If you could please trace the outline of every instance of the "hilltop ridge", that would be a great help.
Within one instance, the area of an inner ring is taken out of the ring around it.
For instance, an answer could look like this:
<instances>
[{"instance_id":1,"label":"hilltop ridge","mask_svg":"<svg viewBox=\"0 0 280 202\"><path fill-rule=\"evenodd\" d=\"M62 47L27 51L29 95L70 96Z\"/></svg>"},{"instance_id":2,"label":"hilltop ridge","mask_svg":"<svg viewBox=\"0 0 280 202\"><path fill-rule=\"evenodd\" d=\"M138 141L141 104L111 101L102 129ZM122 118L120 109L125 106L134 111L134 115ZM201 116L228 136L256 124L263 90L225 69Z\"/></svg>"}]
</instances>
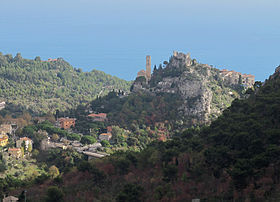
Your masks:
<instances>
[{"instance_id":1,"label":"hilltop ridge","mask_svg":"<svg viewBox=\"0 0 280 202\"><path fill-rule=\"evenodd\" d=\"M42 61L40 57L36 57L34 60L22 58L21 54L19 52L14 58L11 54L4 55L0 52L0 100L10 103L19 105L35 113L45 113L49 111L53 112L57 109L64 110L72 108L80 104L89 102L98 96L105 95L114 89L122 90L126 92L130 89L131 82L126 81L97 70L93 70L90 72L83 72L81 68L74 68L62 58L52 59L51 58L46 61Z\"/></svg>"}]
</instances>

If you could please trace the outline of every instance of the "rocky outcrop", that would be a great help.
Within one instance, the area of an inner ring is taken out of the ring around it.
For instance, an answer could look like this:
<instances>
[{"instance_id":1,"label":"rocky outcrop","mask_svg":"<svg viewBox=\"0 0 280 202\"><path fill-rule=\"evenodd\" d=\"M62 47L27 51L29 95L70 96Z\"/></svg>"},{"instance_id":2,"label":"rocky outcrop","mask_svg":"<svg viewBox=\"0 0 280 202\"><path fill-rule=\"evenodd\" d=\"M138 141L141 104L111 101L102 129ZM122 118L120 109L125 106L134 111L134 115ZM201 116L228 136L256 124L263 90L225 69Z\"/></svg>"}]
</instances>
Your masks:
<instances>
[{"instance_id":1,"label":"rocky outcrop","mask_svg":"<svg viewBox=\"0 0 280 202\"><path fill-rule=\"evenodd\" d=\"M183 100L183 105L178 110L178 115L180 115L184 124L189 125L198 125L208 123L219 115L225 108L229 106L234 99L239 97L244 86L236 84L233 85L225 80L219 70L208 65L204 64L199 64L194 60L191 59L189 54L186 54L174 52L174 54L170 59L165 68L154 70L150 83L142 83L135 81L133 87L133 91L138 91L140 90L156 94L161 93L166 93L179 94Z\"/></svg>"}]
</instances>

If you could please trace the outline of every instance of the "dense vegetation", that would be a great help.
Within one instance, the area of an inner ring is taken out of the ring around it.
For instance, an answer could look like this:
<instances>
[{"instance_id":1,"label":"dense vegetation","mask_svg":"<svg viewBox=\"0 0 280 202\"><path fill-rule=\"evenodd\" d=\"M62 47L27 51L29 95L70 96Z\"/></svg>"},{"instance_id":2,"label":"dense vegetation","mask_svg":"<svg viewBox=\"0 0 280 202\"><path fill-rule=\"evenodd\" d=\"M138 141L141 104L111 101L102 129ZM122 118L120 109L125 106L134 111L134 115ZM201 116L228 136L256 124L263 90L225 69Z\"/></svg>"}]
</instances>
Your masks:
<instances>
[{"instance_id":1,"label":"dense vegetation","mask_svg":"<svg viewBox=\"0 0 280 202\"><path fill-rule=\"evenodd\" d=\"M60 58L55 61L42 61L39 56L33 60L23 59L19 53L14 57L0 53L0 99L10 103L22 106L36 113L41 112L55 111L57 109L64 110L92 100L99 95L104 95L114 89L120 89L128 92L131 83L109 75L97 70L93 70L90 72L82 72L82 69L73 68L69 63Z\"/></svg>"},{"instance_id":2,"label":"dense vegetation","mask_svg":"<svg viewBox=\"0 0 280 202\"><path fill-rule=\"evenodd\" d=\"M143 128L147 126L153 126L157 122L161 122L168 121L172 124L175 124L178 119L180 118L177 113L177 109L182 105L182 99L177 94L162 93L155 95L143 92L133 93L126 97L120 98L116 92L111 92L106 96L95 100L91 102L91 109L99 112L103 112L108 113L109 121L113 124L117 124L125 128L134 129L138 127Z\"/></svg>"},{"instance_id":3,"label":"dense vegetation","mask_svg":"<svg viewBox=\"0 0 280 202\"><path fill-rule=\"evenodd\" d=\"M234 101L232 105L215 121L211 125L200 128L193 128L187 130L170 141L164 142L155 142L139 153L135 152L120 152L104 159L81 163L77 171L70 172L63 177L64 183L59 185L60 189L64 190L64 200L72 199L77 200L118 201L184 201L199 198L204 201L279 201L280 177L280 151L279 147L280 143L280 77L278 73L274 78L267 81L264 86L256 85L254 90L247 91L252 95L247 99ZM38 193L44 194L46 189L34 187L29 190L31 194ZM33 201L43 196L37 194L36 197L29 196ZM70 185L75 183L75 187Z\"/></svg>"}]
</instances>

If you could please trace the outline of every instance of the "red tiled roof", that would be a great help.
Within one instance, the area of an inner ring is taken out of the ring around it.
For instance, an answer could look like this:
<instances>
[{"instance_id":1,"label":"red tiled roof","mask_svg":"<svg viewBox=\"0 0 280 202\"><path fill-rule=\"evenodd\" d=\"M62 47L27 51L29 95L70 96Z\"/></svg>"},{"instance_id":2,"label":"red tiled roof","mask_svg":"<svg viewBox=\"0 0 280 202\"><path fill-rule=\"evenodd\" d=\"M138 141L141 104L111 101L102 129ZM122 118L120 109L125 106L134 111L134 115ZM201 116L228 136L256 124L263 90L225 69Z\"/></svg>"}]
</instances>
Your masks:
<instances>
[{"instance_id":1,"label":"red tiled roof","mask_svg":"<svg viewBox=\"0 0 280 202\"><path fill-rule=\"evenodd\" d=\"M31 139L27 137L22 137L24 138L20 138L20 140L27 141L31 141Z\"/></svg>"},{"instance_id":2,"label":"red tiled roof","mask_svg":"<svg viewBox=\"0 0 280 202\"><path fill-rule=\"evenodd\" d=\"M90 114L87 116L91 117L95 117L106 118L107 116L107 114L105 113L100 113L98 114Z\"/></svg>"},{"instance_id":3,"label":"red tiled roof","mask_svg":"<svg viewBox=\"0 0 280 202\"><path fill-rule=\"evenodd\" d=\"M112 126L108 126L107 129L107 133L112 132Z\"/></svg>"},{"instance_id":4,"label":"red tiled roof","mask_svg":"<svg viewBox=\"0 0 280 202\"><path fill-rule=\"evenodd\" d=\"M61 118L57 119L61 122L64 121L75 121L77 119L73 118Z\"/></svg>"},{"instance_id":5,"label":"red tiled roof","mask_svg":"<svg viewBox=\"0 0 280 202\"><path fill-rule=\"evenodd\" d=\"M99 135L108 136L112 136L112 134L110 133L103 133Z\"/></svg>"},{"instance_id":6,"label":"red tiled roof","mask_svg":"<svg viewBox=\"0 0 280 202\"><path fill-rule=\"evenodd\" d=\"M20 151L22 149L18 148L9 148L8 151Z\"/></svg>"},{"instance_id":7,"label":"red tiled roof","mask_svg":"<svg viewBox=\"0 0 280 202\"><path fill-rule=\"evenodd\" d=\"M1 135L0 138L0 140L4 140L8 139L8 136L6 135Z\"/></svg>"}]
</instances>

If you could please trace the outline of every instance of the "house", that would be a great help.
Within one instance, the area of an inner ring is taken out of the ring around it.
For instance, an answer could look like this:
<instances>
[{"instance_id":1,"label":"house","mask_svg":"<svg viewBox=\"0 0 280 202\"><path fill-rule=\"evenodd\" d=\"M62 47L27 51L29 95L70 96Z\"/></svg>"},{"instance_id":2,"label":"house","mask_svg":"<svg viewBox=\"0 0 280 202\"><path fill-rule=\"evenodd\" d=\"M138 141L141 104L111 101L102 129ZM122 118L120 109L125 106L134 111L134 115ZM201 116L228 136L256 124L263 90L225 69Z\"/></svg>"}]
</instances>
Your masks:
<instances>
[{"instance_id":1,"label":"house","mask_svg":"<svg viewBox=\"0 0 280 202\"><path fill-rule=\"evenodd\" d=\"M78 141L74 141L70 144L74 147L82 147L84 145Z\"/></svg>"},{"instance_id":2,"label":"house","mask_svg":"<svg viewBox=\"0 0 280 202\"><path fill-rule=\"evenodd\" d=\"M19 199L13 196L8 196L3 198L3 202L14 202L19 201Z\"/></svg>"},{"instance_id":3,"label":"house","mask_svg":"<svg viewBox=\"0 0 280 202\"><path fill-rule=\"evenodd\" d=\"M54 59L50 58L46 61L49 62L54 62L58 60L59 59Z\"/></svg>"},{"instance_id":4,"label":"house","mask_svg":"<svg viewBox=\"0 0 280 202\"><path fill-rule=\"evenodd\" d=\"M1 103L0 101L0 110L4 109L6 104L3 100Z\"/></svg>"},{"instance_id":5,"label":"house","mask_svg":"<svg viewBox=\"0 0 280 202\"><path fill-rule=\"evenodd\" d=\"M0 135L0 146L4 147L5 146L8 144L8 137L5 133L4 135Z\"/></svg>"},{"instance_id":6,"label":"house","mask_svg":"<svg viewBox=\"0 0 280 202\"><path fill-rule=\"evenodd\" d=\"M68 118L69 117L65 118L59 118L58 120L60 128L67 129L72 128L70 127L75 127L75 120L77 119L73 118Z\"/></svg>"},{"instance_id":7,"label":"house","mask_svg":"<svg viewBox=\"0 0 280 202\"><path fill-rule=\"evenodd\" d=\"M107 120L107 114L106 113L102 113L96 114L92 113L94 114L89 114L88 117L91 117L94 121L98 121L103 122Z\"/></svg>"},{"instance_id":8,"label":"house","mask_svg":"<svg viewBox=\"0 0 280 202\"><path fill-rule=\"evenodd\" d=\"M0 134L12 134L12 131L13 129L11 124L1 124L0 127Z\"/></svg>"},{"instance_id":9,"label":"house","mask_svg":"<svg viewBox=\"0 0 280 202\"><path fill-rule=\"evenodd\" d=\"M30 146L32 151L32 146L33 142L30 138L26 137L22 137L24 138L20 138L20 139L16 141L16 146L17 148L21 148L23 143L25 144L25 150L29 150L28 149Z\"/></svg>"},{"instance_id":10,"label":"house","mask_svg":"<svg viewBox=\"0 0 280 202\"><path fill-rule=\"evenodd\" d=\"M20 158L22 154L21 151L21 149L19 148L9 148L8 150L8 154L13 157L18 158Z\"/></svg>"},{"instance_id":11,"label":"house","mask_svg":"<svg viewBox=\"0 0 280 202\"><path fill-rule=\"evenodd\" d=\"M107 133L111 133L112 131L112 126L107 126Z\"/></svg>"},{"instance_id":12,"label":"house","mask_svg":"<svg viewBox=\"0 0 280 202\"><path fill-rule=\"evenodd\" d=\"M112 138L112 134L110 133L103 133L99 135L99 139L102 141L103 140L107 140L108 141Z\"/></svg>"}]
</instances>

